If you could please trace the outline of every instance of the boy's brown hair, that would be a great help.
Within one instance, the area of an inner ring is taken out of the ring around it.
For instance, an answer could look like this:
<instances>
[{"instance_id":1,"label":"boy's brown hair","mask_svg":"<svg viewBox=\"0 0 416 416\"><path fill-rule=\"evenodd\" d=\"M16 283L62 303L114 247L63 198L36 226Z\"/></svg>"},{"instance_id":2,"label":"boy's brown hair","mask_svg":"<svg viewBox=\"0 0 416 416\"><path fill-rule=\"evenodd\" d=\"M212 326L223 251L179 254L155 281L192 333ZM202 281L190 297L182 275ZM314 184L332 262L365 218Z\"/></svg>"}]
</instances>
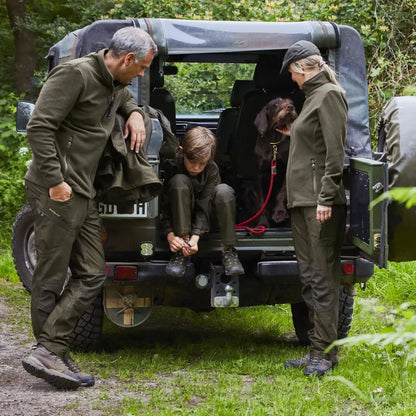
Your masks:
<instances>
[{"instance_id":1,"label":"boy's brown hair","mask_svg":"<svg viewBox=\"0 0 416 416\"><path fill-rule=\"evenodd\" d=\"M209 162L213 160L215 156L216 150L216 138L213 132L205 127L197 126L187 131L184 136L182 142L182 151L184 155L191 161L198 161Z\"/></svg>"}]
</instances>

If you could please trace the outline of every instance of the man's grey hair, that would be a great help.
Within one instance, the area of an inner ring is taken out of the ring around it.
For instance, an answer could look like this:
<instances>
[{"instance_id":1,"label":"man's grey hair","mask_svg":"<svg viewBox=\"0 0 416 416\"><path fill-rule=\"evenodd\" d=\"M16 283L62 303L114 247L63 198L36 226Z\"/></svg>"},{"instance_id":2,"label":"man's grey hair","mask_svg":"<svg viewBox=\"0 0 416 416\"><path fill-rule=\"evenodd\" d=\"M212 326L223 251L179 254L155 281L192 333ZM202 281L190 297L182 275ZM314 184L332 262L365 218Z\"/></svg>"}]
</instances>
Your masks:
<instances>
[{"instance_id":1,"label":"man's grey hair","mask_svg":"<svg viewBox=\"0 0 416 416\"><path fill-rule=\"evenodd\" d=\"M158 51L155 43L148 33L141 29L136 27L125 27L115 32L109 46L110 53L115 57L119 57L132 52L135 54L135 62L137 63L145 57L151 49L156 57Z\"/></svg>"}]
</instances>

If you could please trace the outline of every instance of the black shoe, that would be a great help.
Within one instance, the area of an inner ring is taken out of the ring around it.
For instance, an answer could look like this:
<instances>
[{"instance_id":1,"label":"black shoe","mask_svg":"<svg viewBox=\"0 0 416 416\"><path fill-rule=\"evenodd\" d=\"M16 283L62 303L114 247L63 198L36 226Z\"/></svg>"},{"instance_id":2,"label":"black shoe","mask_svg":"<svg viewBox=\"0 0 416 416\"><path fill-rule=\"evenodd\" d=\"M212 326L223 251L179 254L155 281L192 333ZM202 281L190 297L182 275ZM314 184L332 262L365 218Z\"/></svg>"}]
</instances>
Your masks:
<instances>
[{"instance_id":1,"label":"black shoe","mask_svg":"<svg viewBox=\"0 0 416 416\"><path fill-rule=\"evenodd\" d=\"M222 256L222 261L225 271L226 276L230 275L240 275L244 274L244 269L238 257L237 251L234 248L223 251Z\"/></svg>"},{"instance_id":2,"label":"black shoe","mask_svg":"<svg viewBox=\"0 0 416 416\"><path fill-rule=\"evenodd\" d=\"M291 368L299 368L304 367L308 365L310 361L310 355L309 353L304 356L300 358L286 360L284 366L286 369Z\"/></svg>"},{"instance_id":3,"label":"black shoe","mask_svg":"<svg viewBox=\"0 0 416 416\"><path fill-rule=\"evenodd\" d=\"M21 362L25 370L35 377L42 378L50 384L59 389L68 390L76 390L81 384L81 380L74 372L70 370L60 357L49 351L43 345L38 344L30 356Z\"/></svg>"},{"instance_id":4,"label":"black shoe","mask_svg":"<svg viewBox=\"0 0 416 416\"><path fill-rule=\"evenodd\" d=\"M320 357L312 357L309 362L306 366L303 372L305 376L317 375L315 376L321 377L327 373L331 372L332 368L338 364L338 360L336 358L332 360L328 360L324 358Z\"/></svg>"},{"instance_id":5,"label":"black shoe","mask_svg":"<svg viewBox=\"0 0 416 416\"><path fill-rule=\"evenodd\" d=\"M176 277L182 277L185 273L186 267L189 262L189 257L191 256L187 256L185 257L182 252L182 251L177 251L179 252L174 253L166 267L166 273L171 276Z\"/></svg>"},{"instance_id":6,"label":"black shoe","mask_svg":"<svg viewBox=\"0 0 416 416\"><path fill-rule=\"evenodd\" d=\"M93 376L82 371L75 362L72 358L68 351L63 360L64 362L70 370L71 371L78 376L81 382L81 386L84 387L89 387L95 385L95 381L94 376Z\"/></svg>"}]
</instances>

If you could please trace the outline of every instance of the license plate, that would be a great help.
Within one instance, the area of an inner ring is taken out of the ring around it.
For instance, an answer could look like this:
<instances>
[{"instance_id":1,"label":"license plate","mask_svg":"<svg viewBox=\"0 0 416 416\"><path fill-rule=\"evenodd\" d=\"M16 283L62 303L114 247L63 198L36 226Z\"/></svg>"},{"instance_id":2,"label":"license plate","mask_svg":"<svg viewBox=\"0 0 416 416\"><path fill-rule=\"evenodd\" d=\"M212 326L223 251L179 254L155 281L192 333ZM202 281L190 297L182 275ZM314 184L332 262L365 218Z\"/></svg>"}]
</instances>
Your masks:
<instances>
[{"instance_id":1,"label":"license plate","mask_svg":"<svg viewBox=\"0 0 416 416\"><path fill-rule=\"evenodd\" d=\"M99 203L98 207L99 213L101 217L106 217L129 218L148 218L148 203L136 203L132 204L126 208L122 208L120 209L117 205L113 204L109 204Z\"/></svg>"}]
</instances>

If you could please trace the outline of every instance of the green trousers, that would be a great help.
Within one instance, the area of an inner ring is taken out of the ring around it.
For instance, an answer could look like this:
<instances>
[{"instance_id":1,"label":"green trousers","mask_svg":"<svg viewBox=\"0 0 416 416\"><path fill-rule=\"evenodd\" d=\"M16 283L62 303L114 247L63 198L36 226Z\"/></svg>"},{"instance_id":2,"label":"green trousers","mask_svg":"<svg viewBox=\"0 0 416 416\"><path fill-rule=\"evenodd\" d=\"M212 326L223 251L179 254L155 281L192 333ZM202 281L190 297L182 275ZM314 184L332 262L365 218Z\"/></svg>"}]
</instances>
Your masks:
<instances>
[{"instance_id":1,"label":"green trousers","mask_svg":"<svg viewBox=\"0 0 416 416\"><path fill-rule=\"evenodd\" d=\"M74 193L70 200L63 202L54 201L49 198L47 189L26 181L27 196L35 211L35 230L36 264L34 271L31 298L31 308L32 326L35 338L49 350L60 356L64 356L68 349L68 341L79 319L85 310L97 297L105 280L105 262L102 241L102 228L96 202Z\"/></svg>"},{"instance_id":2,"label":"green trousers","mask_svg":"<svg viewBox=\"0 0 416 416\"><path fill-rule=\"evenodd\" d=\"M199 207L205 211L206 223L208 228L219 227L223 244L227 246L235 246L236 242L235 221L235 213L236 211L234 189L226 184L216 184L211 200L204 206ZM196 201L191 180L187 175L179 174L175 174L167 184L167 191L169 196L170 204L171 221L174 234L181 236L190 234L192 230L193 212L195 208Z\"/></svg>"},{"instance_id":3,"label":"green trousers","mask_svg":"<svg viewBox=\"0 0 416 416\"><path fill-rule=\"evenodd\" d=\"M337 355L337 349L333 348L329 353L325 354L325 350L337 337L339 296L340 274L341 270L340 259L340 251L345 232L346 207L342 205L332 207L331 219L321 224L316 219L316 207L302 207L294 208L290 211L294 243L302 286L302 296L308 308L310 320L313 326L308 335L311 343L310 349L311 355L333 360Z\"/></svg>"}]
</instances>

